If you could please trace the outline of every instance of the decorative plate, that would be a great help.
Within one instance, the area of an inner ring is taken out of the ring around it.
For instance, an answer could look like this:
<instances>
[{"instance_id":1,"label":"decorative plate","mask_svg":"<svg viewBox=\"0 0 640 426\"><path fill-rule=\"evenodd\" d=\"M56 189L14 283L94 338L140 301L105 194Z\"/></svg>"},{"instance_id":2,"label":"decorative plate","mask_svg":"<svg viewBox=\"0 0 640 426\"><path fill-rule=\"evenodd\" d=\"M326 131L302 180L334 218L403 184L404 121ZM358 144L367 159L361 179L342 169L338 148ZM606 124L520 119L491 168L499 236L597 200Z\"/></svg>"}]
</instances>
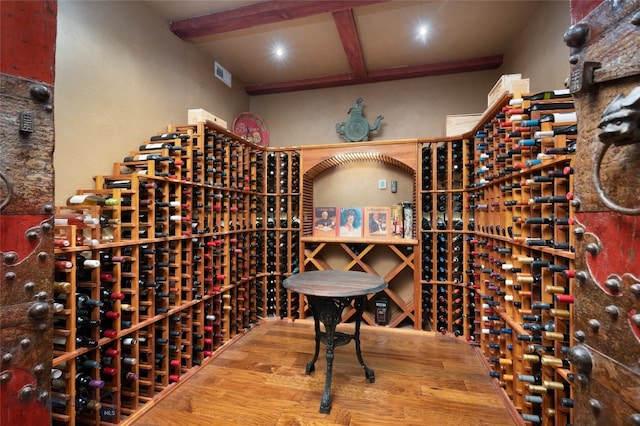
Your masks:
<instances>
[{"instance_id":1,"label":"decorative plate","mask_svg":"<svg viewBox=\"0 0 640 426\"><path fill-rule=\"evenodd\" d=\"M232 130L233 128L233 133L246 140L262 146L269 146L269 131L263 119L255 114L247 112L242 112L234 120Z\"/></svg>"}]
</instances>

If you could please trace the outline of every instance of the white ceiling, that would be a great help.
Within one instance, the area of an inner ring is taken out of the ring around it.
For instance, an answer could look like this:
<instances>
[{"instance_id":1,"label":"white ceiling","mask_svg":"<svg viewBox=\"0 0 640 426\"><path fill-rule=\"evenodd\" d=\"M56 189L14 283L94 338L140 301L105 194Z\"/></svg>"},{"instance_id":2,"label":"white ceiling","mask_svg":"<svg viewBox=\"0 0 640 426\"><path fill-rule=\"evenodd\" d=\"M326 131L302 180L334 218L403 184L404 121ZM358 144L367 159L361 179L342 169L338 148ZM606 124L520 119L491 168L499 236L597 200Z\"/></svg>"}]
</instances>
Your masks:
<instances>
[{"instance_id":1,"label":"white ceiling","mask_svg":"<svg viewBox=\"0 0 640 426\"><path fill-rule=\"evenodd\" d=\"M541 1L419 1L395 0L368 5L353 7L353 14L362 53L367 72L477 58L503 54L509 50L513 38L517 36L525 24L527 17L532 15ZM236 82L245 86L269 83L279 83L349 74L352 70L331 12L255 26L188 40L200 47L209 58L218 62L232 74ZM167 21L167 26L174 21L250 6L262 2L248 1L147 1L150 7ZM280 42L287 51L287 59L276 61L271 53L272 47ZM430 27L425 43L416 38L415 29L421 22Z\"/></svg>"}]
</instances>

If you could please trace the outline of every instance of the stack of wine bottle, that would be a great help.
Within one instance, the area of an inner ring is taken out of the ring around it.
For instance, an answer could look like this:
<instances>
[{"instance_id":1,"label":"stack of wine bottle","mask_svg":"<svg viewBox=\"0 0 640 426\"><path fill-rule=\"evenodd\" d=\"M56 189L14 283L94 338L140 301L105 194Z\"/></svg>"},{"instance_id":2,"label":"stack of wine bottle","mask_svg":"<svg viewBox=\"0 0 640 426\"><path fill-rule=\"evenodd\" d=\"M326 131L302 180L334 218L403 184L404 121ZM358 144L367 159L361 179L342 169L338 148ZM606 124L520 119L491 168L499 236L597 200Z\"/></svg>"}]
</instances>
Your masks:
<instances>
[{"instance_id":1,"label":"stack of wine bottle","mask_svg":"<svg viewBox=\"0 0 640 426\"><path fill-rule=\"evenodd\" d=\"M280 291L279 283L286 275L297 272L298 231L297 206L299 200L297 166L299 153L292 150L271 151L244 141L211 123L187 126L170 126L166 134L155 136L114 164L114 175L95 177L95 188L79 191L56 209L55 219L54 350L52 392L52 414L54 425L118 423L209 358L213 352L264 316L293 315L289 304L270 303ZM278 196L272 216L266 196ZM270 178L271 169L279 179ZM275 169L268 167L275 160Z\"/></svg>"},{"instance_id":2,"label":"stack of wine bottle","mask_svg":"<svg viewBox=\"0 0 640 426\"><path fill-rule=\"evenodd\" d=\"M464 157L469 148L462 140L454 140L423 143L421 147L421 185L422 217L421 242L422 254L421 259L422 329L433 330L441 333L474 338L469 328L473 327L473 310L470 306L470 302L475 296L474 292L465 292L464 242L467 235L471 235L473 228L472 216L464 208L466 201L463 185L465 176Z\"/></svg>"},{"instance_id":3,"label":"stack of wine bottle","mask_svg":"<svg viewBox=\"0 0 640 426\"><path fill-rule=\"evenodd\" d=\"M491 368L491 375L505 391L526 422L531 424L564 425L572 423L571 396L571 373L567 352L571 344L573 327L570 320L572 315L574 264L572 223L573 219L573 156L577 130L572 98L568 91L560 90L513 98L477 130L467 159L469 203L468 208L474 219L474 235L467 239L468 262L468 285L476 294L476 306L474 339L484 353Z\"/></svg>"}]
</instances>

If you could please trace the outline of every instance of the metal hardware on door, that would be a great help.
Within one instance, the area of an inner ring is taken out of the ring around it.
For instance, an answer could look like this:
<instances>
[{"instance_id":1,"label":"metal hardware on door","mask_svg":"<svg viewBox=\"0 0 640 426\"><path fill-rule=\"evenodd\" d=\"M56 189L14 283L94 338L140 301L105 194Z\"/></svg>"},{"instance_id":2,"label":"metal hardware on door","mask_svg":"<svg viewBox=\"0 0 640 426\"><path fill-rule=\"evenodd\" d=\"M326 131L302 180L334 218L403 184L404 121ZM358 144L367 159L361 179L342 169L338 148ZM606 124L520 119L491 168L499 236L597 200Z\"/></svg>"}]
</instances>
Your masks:
<instances>
[{"instance_id":1,"label":"metal hardware on door","mask_svg":"<svg viewBox=\"0 0 640 426\"><path fill-rule=\"evenodd\" d=\"M615 277L611 277L604 282L604 286L611 291L611 293L615 294L620 292L622 287L621 282L620 280Z\"/></svg>"},{"instance_id":2,"label":"metal hardware on door","mask_svg":"<svg viewBox=\"0 0 640 426\"><path fill-rule=\"evenodd\" d=\"M590 399L589 401L589 405L592 409L595 415L598 415L601 411L603 407L600 401L599 401L595 399Z\"/></svg>"},{"instance_id":3,"label":"metal hardware on door","mask_svg":"<svg viewBox=\"0 0 640 426\"><path fill-rule=\"evenodd\" d=\"M42 102L49 100L51 96L51 91L45 86L41 84L32 84L29 88L30 95L35 99Z\"/></svg>"},{"instance_id":4,"label":"metal hardware on door","mask_svg":"<svg viewBox=\"0 0 640 426\"><path fill-rule=\"evenodd\" d=\"M577 93L591 88L594 84L594 71L601 67L601 62L587 61L580 63L578 55L572 55L569 62L575 66L571 73L569 87L571 93Z\"/></svg>"},{"instance_id":5,"label":"metal hardware on door","mask_svg":"<svg viewBox=\"0 0 640 426\"><path fill-rule=\"evenodd\" d=\"M19 132L23 134L28 134L34 132L34 123L33 114L29 112L20 112L18 122L19 120Z\"/></svg>"},{"instance_id":6,"label":"metal hardware on door","mask_svg":"<svg viewBox=\"0 0 640 426\"><path fill-rule=\"evenodd\" d=\"M585 375L589 375L593 367L593 362L592 357L590 353L584 345L579 344L569 349L569 357L571 364L575 366L578 373Z\"/></svg>"},{"instance_id":7,"label":"metal hardware on door","mask_svg":"<svg viewBox=\"0 0 640 426\"><path fill-rule=\"evenodd\" d=\"M566 31L563 38L565 43L568 47L575 48L581 48L585 44L588 39L589 33L589 26L584 23L580 23L573 25L568 29Z\"/></svg>"},{"instance_id":8,"label":"metal hardware on door","mask_svg":"<svg viewBox=\"0 0 640 426\"><path fill-rule=\"evenodd\" d=\"M618 317L620 313L620 309L616 306L614 305L610 305L605 308L605 312L614 320Z\"/></svg>"},{"instance_id":9,"label":"metal hardware on door","mask_svg":"<svg viewBox=\"0 0 640 426\"><path fill-rule=\"evenodd\" d=\"M620 94L604 109L599 125L601 131L598 136L602 144L599 151L596 155L592 172L592 178L598 196L605 205L612 210L625 215L640 215L640 207L636 208L623 207L608 198L602 186L600 179L600 171L602 162L606 152L613 145L618 147L636 144L640 143L640 86L636 86L627 96Z\"/></svg>"}]
</instances>

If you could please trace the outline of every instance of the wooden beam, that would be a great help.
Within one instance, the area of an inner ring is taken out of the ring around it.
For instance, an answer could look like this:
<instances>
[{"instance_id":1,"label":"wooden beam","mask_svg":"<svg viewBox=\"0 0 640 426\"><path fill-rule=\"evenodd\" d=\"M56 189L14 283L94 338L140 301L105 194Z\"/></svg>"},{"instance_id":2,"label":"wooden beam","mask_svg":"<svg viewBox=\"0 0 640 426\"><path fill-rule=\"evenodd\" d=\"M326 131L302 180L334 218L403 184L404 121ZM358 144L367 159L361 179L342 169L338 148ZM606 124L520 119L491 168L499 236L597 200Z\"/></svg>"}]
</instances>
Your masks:
<instances>
[{"instance_id":1,"label":"wooden beam","mask_svg":"<svg viewBox=\"0 0 640 426\"><path fill-rule=\"evenodd\" d=\"M325 13L331 13L356 7L383 2L387 0L316 1L292 0L286 1L280 0L278 1L268 1L230 10L171 22L170 30L183 40L187 40L202 37L268 24Z\"/></svg>"},{"instance_id":2,"label":"wooden beam","mask_svg":"<svg viewBox=\"0 0 640 426\"><path fill-rule=\"evenodd\" d=\"M355 78L366 78L367 72L356 25L352 9L333 12L334 20L347 57L351 68L352 74Z\"/></svg>"},{"instance_id":3,"label":"wooden beam","mask_svg":"<svg viewBox=\"0 0 640 426\"><path fill-rule=\"evenodd\" d=\"M351 75L339 75L284 82L249 85L245 86L245 92L250 95L259 95L315 89L388 81L401 79L450 74L495 69L501 66L503 62L503 54L498 55L445 62L393 68L368 72L365 77L357 78Z\"/></svg>"}]
</instances>

